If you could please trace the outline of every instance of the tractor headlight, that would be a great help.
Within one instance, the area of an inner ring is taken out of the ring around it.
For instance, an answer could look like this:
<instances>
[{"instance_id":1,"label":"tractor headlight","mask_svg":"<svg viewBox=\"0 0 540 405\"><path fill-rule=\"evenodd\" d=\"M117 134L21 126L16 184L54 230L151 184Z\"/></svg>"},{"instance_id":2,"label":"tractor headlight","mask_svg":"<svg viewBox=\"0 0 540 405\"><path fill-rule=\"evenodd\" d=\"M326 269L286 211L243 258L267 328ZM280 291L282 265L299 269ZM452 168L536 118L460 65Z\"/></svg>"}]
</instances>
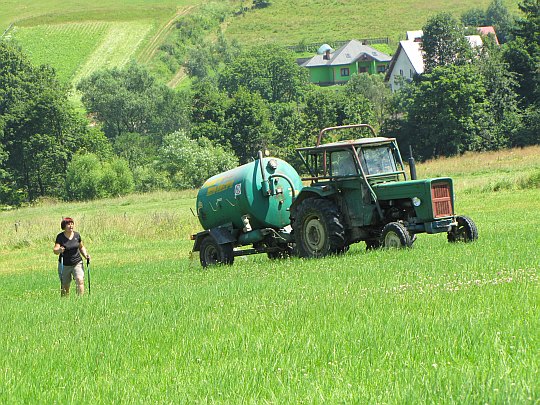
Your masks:
<instances>
[{"instance_id":1,"label":"tractor headlight","mask_svg":"<svg viewBox=\"0 0 540 405\"><path fill-rule=\"evenodd\" d=\"M419 207L421 204L421 202L420 198L416 197L413 197L412 200L412 202L415 207Z\"/></svg>"}]
</instances>

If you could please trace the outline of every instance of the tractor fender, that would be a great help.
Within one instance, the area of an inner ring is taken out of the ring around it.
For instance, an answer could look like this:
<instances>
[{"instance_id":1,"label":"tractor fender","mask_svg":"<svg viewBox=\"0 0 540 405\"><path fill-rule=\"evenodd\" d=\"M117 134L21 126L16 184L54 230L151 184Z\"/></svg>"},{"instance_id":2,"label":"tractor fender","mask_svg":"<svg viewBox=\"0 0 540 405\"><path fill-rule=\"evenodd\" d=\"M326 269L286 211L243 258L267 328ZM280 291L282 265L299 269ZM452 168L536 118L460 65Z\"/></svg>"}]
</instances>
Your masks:
<instances>
[{"instance_id":1,"label":"tractor fender","mask_svg":"<svg viewBox=\"0 0 540 405\"><path fill-rule=\"evenodd\" d=\"M195 243L194 246L193 251L199 251L202 240L208 235L209 235L216 241L218 245L223 245L229 243L235 243L236 239L228 229L224 227L215 227L217 228L212 228L208 230L203 231L193 235L193 239L195 239Z\"/></svg>"},{"instance_id":2,"label":"tractor fender","mask_svg":"<svg viewBox=\"0 0 540 405\"><path fill-rule=\"evenodd\" d=\"M292 204L290 208L290 212L294 215L298 206L305 200L311 198L327 198L337 193L334 187L326 185L322 186L309 186L305 187L301 190L299 194Z\"/></svg>"}]
</instances>

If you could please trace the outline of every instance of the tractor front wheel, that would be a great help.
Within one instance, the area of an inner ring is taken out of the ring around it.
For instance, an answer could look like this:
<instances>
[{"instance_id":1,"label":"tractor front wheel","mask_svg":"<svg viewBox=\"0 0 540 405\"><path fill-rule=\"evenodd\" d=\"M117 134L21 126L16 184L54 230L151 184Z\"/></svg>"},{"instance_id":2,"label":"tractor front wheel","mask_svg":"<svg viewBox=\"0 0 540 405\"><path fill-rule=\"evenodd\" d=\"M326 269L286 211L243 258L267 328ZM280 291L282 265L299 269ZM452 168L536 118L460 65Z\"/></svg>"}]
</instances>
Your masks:
<instances>
[{"instance_id":1,"label":"tractor front wheel","mask_svg":"<svg viewBox=\"0 0 540 405\"><path fill-rule=\"evenodd\" d=\"M412 246L412 240L410 234L404 225L398 222L391 222L386 225L383 229L380 241L382 247L387 248L407 248Z\"/></svg>"},{"instance_id":2,"label":"tractor front wheel","mask_svg":"<svg viewBox=\"0 0 540 405\"><path fill-rule=\"evenodd\" d=\"M478 239L478 231L476 226L472 219L466 216L456 216L457 226L452 227L451 231L448 232L447 236L448 242L454 243L455 242L472 242Z\"/></svg>"},{"instance_id":3,"label":"tractor front wheel","mask_svg":"<svg viewBox=\"0 0 540 405\"><path fill-rule=\"evenodd\" d=\"M220 245L216 242L214 238L210 236L206 236L202 241L200 247L200 262L203 267L218 265L232 265L234 261L233 245L229 243Z\"/></svg>"},{"instance_id":4,"label":"tractor front wheel","mask_svg":"<svg viewBox=\"0 0 540 405\"><path fill-rule=\"evenodd\" d=\"M337 254L344 253L348 250L348 246L345 242L345 232L342 224L340 212L335 204L329 200L318 198L311 198L303 201L299 206L296 217L292 224L298 256L307 258L322 257L331 254Z\"/></svg>"}]
</instances>

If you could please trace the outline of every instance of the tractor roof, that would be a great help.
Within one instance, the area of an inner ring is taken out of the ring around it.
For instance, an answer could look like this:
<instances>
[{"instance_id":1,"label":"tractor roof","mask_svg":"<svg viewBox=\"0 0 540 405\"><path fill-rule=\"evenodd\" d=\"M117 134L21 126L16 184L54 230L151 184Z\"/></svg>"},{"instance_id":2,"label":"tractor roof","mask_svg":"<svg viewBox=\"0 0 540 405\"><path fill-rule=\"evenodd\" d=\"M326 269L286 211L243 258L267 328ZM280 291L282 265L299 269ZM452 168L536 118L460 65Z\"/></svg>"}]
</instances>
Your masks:
<instances>
[{"instance_id":1,"label":"tractor roof","mask_svg":"<svg viewBox=\"0 0 540 405\"><path fill-rule=\"evenodd\" d=\"M312 153L316 153L321 152L325 150L331 149L333 150L337 149L341 149L345 147L358 146L373 145L390 143L396 140L394 138L380 137L371 137L369 138L363 138L352 140L347 140L324 144L317 146L305 147L296 149L299 151L303 151Z\"/></svg>"}]
</instances>

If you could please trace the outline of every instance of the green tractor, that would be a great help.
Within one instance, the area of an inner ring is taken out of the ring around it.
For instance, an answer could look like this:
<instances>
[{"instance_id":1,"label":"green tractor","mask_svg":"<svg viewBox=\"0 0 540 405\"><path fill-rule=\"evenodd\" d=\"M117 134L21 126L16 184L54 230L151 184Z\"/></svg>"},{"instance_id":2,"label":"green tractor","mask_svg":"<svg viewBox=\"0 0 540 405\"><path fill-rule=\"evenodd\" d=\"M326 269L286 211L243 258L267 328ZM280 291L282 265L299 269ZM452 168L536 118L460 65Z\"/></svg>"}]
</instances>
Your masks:
<instances>
[{"instance_id":1,"label":"green tractor","mask_svg":"<svg viewBox=\"0 0 540 405\"><path fill-rule=\"evenodd\" d=\"M210 178L204 183L197 195L196 214L204 229L191 237L194 242L193 252L199 252L201 265L233 264L236 256L265 253L272 259L296 255L309 258L346 252L351 244L364 240L368 249L383 247L402 248L411 246L419 233L447 233L449 242L469 242L478 239L478 231L473 221L468 216L455 216L453 186L451 178L416 180L414 164L411 164L411 180L407 179L402 159L395 139L376 137L372 127L364 123L323 129L319 135L316 146L297 149L311 176L303 179L291 165L278 158L264 157L261 151L256 160ZM370 131L371 137L321 144L322 137L331 133L342 136L352 133L356 136L358 131ZM312 183L307 186L303 184L308 181Z\"/></svg>"},{"instance_id":2,"label":"green tractor","mask_svg":"<svg viewBox=\"0 0 540 405\"><path fill-rule=\"evenodd\" d=\"M302 180L311 182L310 186L304 186L290 207L290 216L296 251L300 257L318 257L346 252L351 244L364 240L367 249L412 247L418 233L432 234L446 232L449 242L471 242L478 238L477 227L468 216L456 216L454 208L454 196L452 179L447 177L417 180L414 162L411 158L411 181L406 178L405 167L395 138L377 137L372 127L366 124L357 124L322 129L319 135L316 146L297 149L311 176ZM323 137L357 129L370 131L372 137L321 144Z\"/></svg>"}]
</instances>

